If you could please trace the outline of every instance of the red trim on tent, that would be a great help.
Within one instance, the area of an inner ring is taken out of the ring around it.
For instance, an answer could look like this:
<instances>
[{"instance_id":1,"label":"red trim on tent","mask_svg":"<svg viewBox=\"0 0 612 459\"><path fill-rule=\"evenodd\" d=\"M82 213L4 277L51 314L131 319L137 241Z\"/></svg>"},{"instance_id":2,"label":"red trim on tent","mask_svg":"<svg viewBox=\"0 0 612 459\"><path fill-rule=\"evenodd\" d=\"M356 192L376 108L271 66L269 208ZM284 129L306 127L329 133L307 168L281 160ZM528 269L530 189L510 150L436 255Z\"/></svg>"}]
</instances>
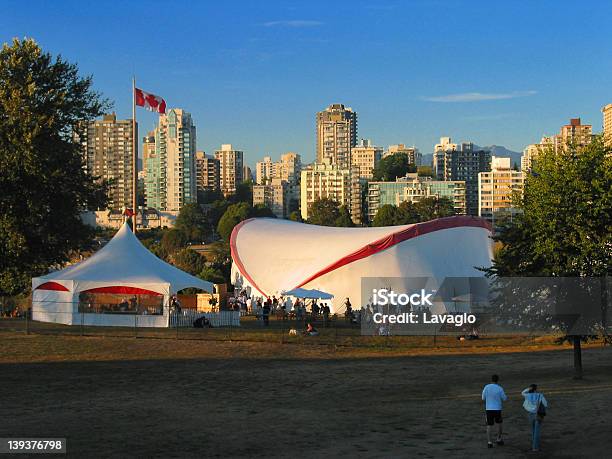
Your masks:
<instances>
[{"instance_id":1,"label":"red trim on tent","mask_svg":"<svg viewBox=\"0 0 612 459\"><path fill-rule=\"evenodd\" d=\"M45 290L60 291L64 291L68 292L70 290L69 289L59 283L50 281L51 282L46 282L36 287L36 290Z\"/></svg>"},{"instance_id":2,"label":"red trim on tent","mask_svg":"<svg viewBox=\"0 0 612 459\"><path fill-rule=\"evenodd\" d=\"M86 290L80 293L100 293L121 294L148 295L163 296L160 293L149 290L134 287L124 286L111 286L107 287L103 287Z\"/></svg>"},{"instance_id":3,"label":"red trim on tent","mask_svg":"<svg viewBox=\"0 0 612 459\"><path fill-rule=\"evenodd\" d=\"M239 229L247 223L256 219L254 218L250 218L237 224L232 231L230 238L230 248L231 256L241 274L247 279L252 286L269 298L269 295L261 289L247 272L238 255L236 245L236 240Z\"/></svg>"},{"instance_id":4,"label":"red trim on tent","mask_svg":"<svg viewBox=\"0 0 612 459\"><path fill-rule=\"evenodd\" d=\"M365 246L350 254L340 259L314 274L294 287L298 288L334 270L358 260L368 257L407 240L429 233L441 230L459 227L481 227L491 231L492 227L489 222L481 218L466 216L455 216L442 218L421 223L417 223L405 229L389 235Z\"/></svg>"},{"instance_id":5,"label":"red trim on tent","mask_svg":"<svg viewBox=\"0 0 612 459\"><path fill-rule=\"evenodd\" d=\"M460 227L479 227L492 231L492 225L486 220L481 218L469 216L452 216L415 224L404 229L391 234L371 243L340 259L317 272L298 284L294 288L299 288L319 277L348 264L375 254L407 240L436 231ZM231 235L230 243L231 255L238 268L241 273L254 287L263 292L256 284L252 278L247 272L238 255L236 244L236 239L240 228L253 219L249 219L237 224Z\"/></svg>"}]
</instances>

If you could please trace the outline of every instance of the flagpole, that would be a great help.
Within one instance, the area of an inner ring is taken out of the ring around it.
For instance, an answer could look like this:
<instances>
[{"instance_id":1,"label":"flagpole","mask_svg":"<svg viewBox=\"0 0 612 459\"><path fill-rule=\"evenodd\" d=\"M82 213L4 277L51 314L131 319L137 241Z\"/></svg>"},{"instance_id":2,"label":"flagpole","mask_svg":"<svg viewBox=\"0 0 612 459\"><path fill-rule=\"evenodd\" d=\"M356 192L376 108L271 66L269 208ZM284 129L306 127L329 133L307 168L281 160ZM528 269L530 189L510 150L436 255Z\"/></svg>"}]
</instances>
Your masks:
<instances>
[{"instance_id":1,"label":"flagpole","mask_svg":"<svg viewBox=\"0 0 612 459\"><path fill-rule=\"evenodd\" d=\"M136 117L135 83L135 76L133 76L132 99L133 99L132 110L133 108L132 117L132 160L133 164L132 183L132 204L133 208L132 223L132 228L134 234L137 230L137 179L138 174L137 167L138 152L137 150Z\"/></svg>"}]
</instances>

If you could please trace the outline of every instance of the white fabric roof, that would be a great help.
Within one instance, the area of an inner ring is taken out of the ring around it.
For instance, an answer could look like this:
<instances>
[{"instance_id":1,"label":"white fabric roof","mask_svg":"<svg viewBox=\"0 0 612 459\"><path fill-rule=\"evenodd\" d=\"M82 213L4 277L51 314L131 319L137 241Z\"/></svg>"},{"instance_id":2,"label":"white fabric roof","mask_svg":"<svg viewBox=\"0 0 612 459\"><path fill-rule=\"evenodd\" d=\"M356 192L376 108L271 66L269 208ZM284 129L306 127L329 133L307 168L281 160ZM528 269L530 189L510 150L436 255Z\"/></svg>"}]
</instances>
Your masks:
<instances>
[{"instance_id":1,"label":"white fabric roof","mask_svg":"<svg viewBox=\"0 0 612 459\"><path fill-rule=\"evenodd\" d=\"M51 273L41 277L33 279L33 288L49 281L57 282L76 292L107 286L128 286L146 289L168 295L189 287L198 288L209 292L213 291L213 284L191 275L165 262L157 257L141 244L126 222L110 241L101 249L89 258L59 271Z\"/></svg>"},{"instance_id":2,"label":"white fabric roof","mask_svg":"<svg viewBox=\"0 0 612 459\"><path fill-rule=\"evenodd\" d=\"M332 294L337 303L348 297L356 304L361 296L361 279L368 277L410 278L421 277L441 279L448 277L481 277L485 275L476 267L487 267L491 265L492 249L489 223L477 217L454 216L411 225L371 228L340 228L311 225L284 220L260 218L245 221L235 226L230 243L233 261L232 282L239 287L251 287L257 295L266 296L296 288L317 289Z\"/></svg>"}]
</instances>

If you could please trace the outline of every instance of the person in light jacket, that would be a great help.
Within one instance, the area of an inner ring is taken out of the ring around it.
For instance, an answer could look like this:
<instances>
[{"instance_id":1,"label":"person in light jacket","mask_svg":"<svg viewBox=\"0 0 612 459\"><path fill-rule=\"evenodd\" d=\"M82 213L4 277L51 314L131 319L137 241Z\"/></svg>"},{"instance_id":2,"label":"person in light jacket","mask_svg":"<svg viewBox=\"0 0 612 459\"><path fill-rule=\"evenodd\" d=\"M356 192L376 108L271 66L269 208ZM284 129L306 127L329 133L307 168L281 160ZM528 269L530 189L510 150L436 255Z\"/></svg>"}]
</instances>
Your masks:
<instances>
[{"instance_id":1,"label":"person in light jacket","mask_svg":"<svg viewBox=\"0 0 612 459\"><path fill-rule=\"evenodd\" d=\"M537 391L537 384L531 384L528 388L524 389L521 393L525 399L523 405L528 414L528 417L532 431L532 451L539 451L540 447L541 425L543 418L538 412L540 404L547 408L549 404L543 394Z\"/></svg>"}]
</instances>

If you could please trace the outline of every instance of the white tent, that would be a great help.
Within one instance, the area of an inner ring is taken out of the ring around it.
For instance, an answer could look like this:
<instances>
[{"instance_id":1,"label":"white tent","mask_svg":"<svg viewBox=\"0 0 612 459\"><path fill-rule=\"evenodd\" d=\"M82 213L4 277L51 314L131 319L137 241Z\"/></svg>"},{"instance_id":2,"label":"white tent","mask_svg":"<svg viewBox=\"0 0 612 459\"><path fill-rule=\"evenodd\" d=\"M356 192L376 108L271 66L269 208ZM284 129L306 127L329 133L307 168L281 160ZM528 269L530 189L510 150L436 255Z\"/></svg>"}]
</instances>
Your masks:
<instances>
[{"instance_id":1,"label":"white tent","mask_svg":"<svg viewBox=\"0 0 612 459\"><path fill-rule=\"evenodd\" d=\"M200 279L182 271L158 258L142 245L126 223L105 246L89 258L59 271L50 273L44 276L32 279L32 316L34 320L71 324L83 322L87 325L107 325L130 326L134 325L134 315L112 314L79 313L78 308L80 293L102 293L136 295L143 294L163 297L164 314L155 316L139 316L138 323L142 326L168 326L168 304L170 296L185 288L192 287L212 292L213 284Z\"/></svg>"},{"instance_id":2,"label":"white tent","mask_svg":"<svg viewBox=\"0 0 612 459\"><path fill-rule=\"evenodd\" d=\"M238 288L250 289L254 295L269 296L274 292L291 290L299 287L322 290L333 295L337 303L333 309L339 312L346 297L350 298L354 307L360 308L361 279L365 277L395 278L424 277L440 279L450 277L483 277L477 267L490 267L492 258L491 227L485 219L466 216L456 216L410 225L370 228L343 228L309 225L285 220L261 218L247 220L234 227L230 243L233 262L232 281Z\"/></svg>"},{"instance_id":3,"label":"white tent","mask_svg":"<svg viewBox=\"0 0 612 459\"><path fill-rule=\"evenodd\" d=\"M295 288L295 289L288 291L283 291L280 293L284 296L292 296L297 298L308 299L314 299L329 300L333 298L333 295L329 294L329 293L314 289Z\"/></svg>"}]
</instances>

